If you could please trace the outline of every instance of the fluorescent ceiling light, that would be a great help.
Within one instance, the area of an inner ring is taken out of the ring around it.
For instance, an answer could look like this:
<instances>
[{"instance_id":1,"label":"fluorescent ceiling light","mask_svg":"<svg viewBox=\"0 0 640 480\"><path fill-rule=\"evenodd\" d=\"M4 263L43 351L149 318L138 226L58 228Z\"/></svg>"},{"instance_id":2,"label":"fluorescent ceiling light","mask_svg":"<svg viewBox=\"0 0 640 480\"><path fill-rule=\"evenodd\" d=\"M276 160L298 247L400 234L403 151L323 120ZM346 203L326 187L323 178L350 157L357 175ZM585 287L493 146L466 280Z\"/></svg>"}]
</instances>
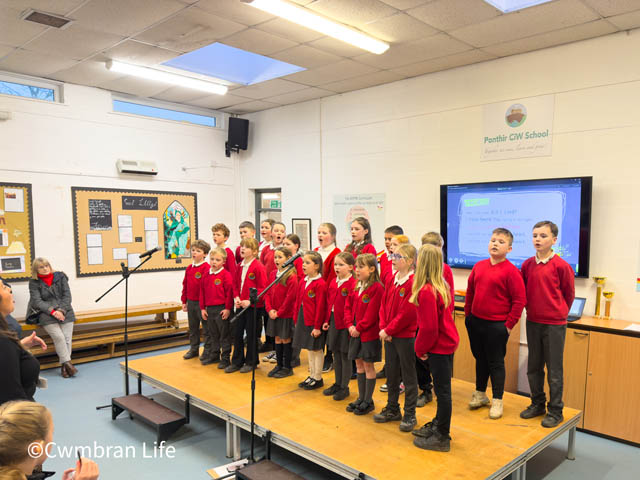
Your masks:
<instances>
[{"instance_id":1,"label":"fluorescent ceiling light","mask_svg":"<svg viewBox=\"0 0 640 480\"><path fill-rule=\"evenodd\" d=\"M493 6L498 9L504 13L508 13L520 10L531 7L551 1L552 0L483 0L487 3Z\"/></svg>"},{"instance_id":2,"label":"fluorescent ceiling light","mask_svg":"<svg viewBox=\"0 0 640 480\"><path fill-rule=\"evenodd\" d=\"M282 0L241 0L245 3L257 8L305 27L319 32L368 51L377 54L383 53L389 48L388 44L358 31L314 13L309 10L287 2Z\"/></svg>"},{"instance_id":3,"label":"fluorescent ceiling light","mask_svg":"<svg viewBox=\"0 0 640 480\"><path fill-rule=\"evenodd\" d=\"M223 95L227 93L227 87L222 85L168 72L150 68L132 65L111 60L106 63L106 68L112 71L125 74L157 81L187 88L203 91L214 94Z\"/></svg>"}]
</instances>

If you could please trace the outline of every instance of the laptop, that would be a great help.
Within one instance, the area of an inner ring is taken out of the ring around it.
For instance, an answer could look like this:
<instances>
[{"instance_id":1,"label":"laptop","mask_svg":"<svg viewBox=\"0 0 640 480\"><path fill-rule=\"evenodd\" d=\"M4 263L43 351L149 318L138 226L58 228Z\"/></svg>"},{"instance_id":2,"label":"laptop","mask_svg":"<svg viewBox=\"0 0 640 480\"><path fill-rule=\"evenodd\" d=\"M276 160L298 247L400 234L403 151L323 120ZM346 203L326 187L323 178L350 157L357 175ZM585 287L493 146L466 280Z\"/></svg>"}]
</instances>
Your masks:
<instances>
[{"instance_id":1,"label":"laptop","mask_svg":"<svg viewBox=\"0 0 640 480\"><path fill-rule=\"evenodd\" d=\"M582 297L575 297L570 310L567 321L572 322L577 320L581 318L586 302L586 298Z\"/></svg>"}]
</instances>

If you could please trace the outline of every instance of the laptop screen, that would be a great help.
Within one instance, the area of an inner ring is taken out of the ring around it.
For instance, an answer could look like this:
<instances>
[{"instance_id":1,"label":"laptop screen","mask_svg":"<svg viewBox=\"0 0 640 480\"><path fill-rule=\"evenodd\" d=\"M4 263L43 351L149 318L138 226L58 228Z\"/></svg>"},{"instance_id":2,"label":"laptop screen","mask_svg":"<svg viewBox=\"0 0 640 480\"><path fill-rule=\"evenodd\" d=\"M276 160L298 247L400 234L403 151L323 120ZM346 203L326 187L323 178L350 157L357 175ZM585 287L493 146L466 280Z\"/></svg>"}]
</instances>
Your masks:
<instances>
[{"instance_id":1,"label":"laptop screen","mask_svg":"<svg viewBox=\"0 0 640 480\"><path fill-rule=\"evenodd\" d=\"M569 317L577 319L581 317L583 312L586 301L586 298L580 297L575 297L573 303L569 312Z\"/></svg>"}]
</instances>

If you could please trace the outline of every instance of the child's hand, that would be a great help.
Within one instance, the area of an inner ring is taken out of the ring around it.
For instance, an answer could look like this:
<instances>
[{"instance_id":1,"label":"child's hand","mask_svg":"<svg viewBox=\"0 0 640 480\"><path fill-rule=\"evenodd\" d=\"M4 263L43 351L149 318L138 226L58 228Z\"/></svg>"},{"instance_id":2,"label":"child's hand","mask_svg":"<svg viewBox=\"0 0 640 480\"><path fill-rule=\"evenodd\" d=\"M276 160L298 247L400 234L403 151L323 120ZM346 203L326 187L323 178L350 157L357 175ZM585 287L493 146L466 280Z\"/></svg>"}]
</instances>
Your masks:
<instances>
[{"instance_id":1,"label":"child's hand","mask_svg":"<svg viewBox=\"0 0 640 480\"><path fill-rule=\"evenodd\" d=\"M356 326L350 326L349 328L349 332L352 337L356 338L360 336L360 332L354 327Z\"/></svg>"},{"instance_id":2,"label":"child's hand","mask_svg":"<svg viewBox=\"0 0 640 480\"><path fill-rule=\"evenodd\" d=\"M221 316L222 320L226 320L229 318L230 314L230 310L228 309L224 309L223 311L222 309Z\"/></svg>"},{"instance_id":3,"label":"child's hand","mask_svg":"<svg viewBox=\"0 0 640 480\"><path fill-rule=\"evenodd\" d=\"M240 302L240 306L243 308L250 306L250 301L248 300L241 300Z\"/></svg>"},{"instance_id":4,"label":"child's hand","mask_svg":"<svg viewBox=\"0 0 640 480\"><path fill-rule=\"evenodd\" d=\"M329 323L324 323L322 326L322 330L327 331L328 331L329 327Z\"/></svg>"},{"instance_id":5,"label":"child's hand","mask_svg":"<svg viewBox=\"0 0 640 480\"><path fill-rule=\"evenodd\" d=\"M379 331L379 336L382 342L388 339L389 337L386 333L384 329Z\"/></svg>"},{"instance_id":6,"label":"child's hand","mask_svg":"<svg viewBox=\"0 0 640 480\"><path fill-rule=\"evenodd\" d=\"M236 297L234 300L234 304L235 308L240 308L240 302L241 302L239 297Z\"/></svg>"},{"instance_id":7,"label":"child's hand","mask_svg":"<svg viewBox=\"0 0 640 480\"><path fill-rule=\"evenodd\" d=\"M63 473L62 480L97 480L99 476L99 469L96 463L91 460L82 457L82 463L79 461L76 462L76 468L67 469Z\"/></svg>"},{"instance_id":8,"label":"child's hand","mask_svg":"<svg viewBox=\"0 0 640 480\"><path fill-rule=\"evenodd\" d=\"M274 319L274 321L277 317L277 311L274 309L273 309L269 311L269 315L270 319Z\"/></svg>"},{"instance_id":9,"label":"child's hand","mask_svg":"<svg viewBox=\"0 0 640 480\"><path fill-rule=\"evenodd\" d=\"M317 329L314 328L311 333L311 337L312 336L315 338L319 337L321 333L321 330Z\"/></svg>"},{"instance_id":10,"label":"child's hand","mask_svg":"<svg viewBox=\"0 0 640 480\"><path fill-rule=\"evenodd\" d=\"M419 358L422 360L425 361L428 359L428 354L425 354Z\"/></svg>"},{"instance_id":11,"label":"child's hand","mask_svg":"<svg viewBox=\"0 0 640 480\"><path fill-rule=\"evenodd\" d=\"M513 329L507 328L506 329L507 331L509 335L510 335L510 334L512 330Z\"/></svg>"},{"instance_id":12,"label":"child's hand","mask_svg":"<svg viewBox=\"0 0 640 480\"><path fill-rule=\"evenodd\" d=\"M187 312L187 306L186 304L182 304L182 310L183 312Z\"/></svg>"},{"instance_id":13,"label":"child's hand","mask_svg":"<svg viewBox=\"0 0 640 480\"><path fill-rule=\"evenodd\" d=\"M202 309L201 311L201 315L203 319L204 320L208 320L208 314L206 309Z\"/></svg>"}]
</instances>

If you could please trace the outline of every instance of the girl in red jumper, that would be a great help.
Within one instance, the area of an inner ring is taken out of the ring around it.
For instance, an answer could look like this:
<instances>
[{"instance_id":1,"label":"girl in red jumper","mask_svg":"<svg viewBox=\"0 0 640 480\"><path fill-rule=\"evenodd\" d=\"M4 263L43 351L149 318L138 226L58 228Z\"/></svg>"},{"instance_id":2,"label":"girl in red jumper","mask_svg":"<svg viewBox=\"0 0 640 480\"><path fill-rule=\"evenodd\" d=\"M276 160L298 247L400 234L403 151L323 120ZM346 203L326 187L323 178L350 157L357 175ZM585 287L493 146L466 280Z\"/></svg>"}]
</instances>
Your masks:
<instances>
[{"instance_id":1,"label":"girl in red jumper","mask_svg":"<svg viewBox=\"0 0 640 480\"><path fill-rule=\"evenodd\" d=\"M437 399L437 411L435 419L414 432L414 445L422 449L446 452L450 450L450 428L452 407L451 396L451 380L453 364L453 355L459 343L459 336L449 306L452 301L449 288L443 278L443 261L440 249L432 245L423 245L419 250L417 266L413 284L410 302L417 306L418 332L415 343L415 354L423 360L428 360L433 379L434 389Z\"/></svg>"},{"instance_id":2,"label":"girl in red jumper","mask_svg":"<svg viewBox=\"0 0 640 480\"><path fill-rule=\"evenodd\" d=\"M353 274L355 261L351 253L343 252L335 256L334 267L337 275L329 285L327 295L326 321L323 325L323 330L328 330L327 348L335 355L335 384L323 391L324 395L328 396L332 395L335 401L343 400L349 396L349 382L351 378L352 362L348 359L349 341L350 337L348 329L349 325L345 316L345 306L347 298L353 291L356 283Z\"/></svg>"},{"instance_id":3,"label":"girl in red jumper","mask_svg":"<svg viewBox=\"0 0 640 480\"><path fill-rule=\"evenodd\" d=\"M372 397L376 381L376 374L373 363L381 361L381 344L379 336L379 310L384 291L384 288L380 282L375 255L367 253L358 256L356 260L356 276L358 283L353 294L348 297L345 316L350 324L349 331L351 337L349 347L349 359L356 361L358 388L358 398L347 406L347 411L360 415L367 414L375 409Z\"/></svg>"},{"instance_id":4,"label":"girl in red jumper","mask_svg":"<svg viewBox=\"0 0 640 480\"><path fill-rule=\"evenodd\" d=\"M301 244L300 239L296 234L290 234L285 238L283 242L283 246L290 250L292 256L297 254ZM302 258L298 258L294 261L295 269L296 274L297 272L298 280L300 281L304 280L305 275L302 266L303 262Z\"/></svg>"},{"instance_id":5,"label":"girl in red jumper","mask_svg":"<svg viewBox=\"0 0 640 480\"><path fill-rule=\"evenodd\" d=\"M351 224L351 230L352 242L345 247L344 251L352 254L356 258L361 254L372 254L376 257L376 250L372 243L371 227L369 221L363 217L356 217Z\"/></svg>"},{"instance_id":6,"label":"girl in red jumper","mask_svg":"<svg viewBox=\"0 0 640 480\"><path fill-rule=\"evenodd\" d=\"M307 349L309 361L310 375L298 386L307 390L317 389L323 386L322 372L323 352L326 334L321 328L325 320L326 296L326 284L321 276L322 266L322 257L316 252L307 251L303 257L303 270L306 275L304 281L300 283L296 303L297 316L293 344L294 348Z\"/></svg>"},{"instance_id":7,"label":"girl in red jumper","mask_svg":"<svg viewBox=\"0 0 640 480\"><path fill-rule=\"evenodd\" d=\"M318 228L317 235L319 246L313 250L316 251L322 256L323 262L323 270L322 275L327 285L336 277L336 272L334 268L334 259L341 251L336 245L336 237L337 231L335 226L331 223L322 223Z\"/></svg>"},{"instance_id":8,"label":"girl in red jumper","mask_svg":"<svg viewBox=\"0 0 640 480\"><path fill-rule=\"evenodd\" d=\"M411 295L416 255L416 248L409 244L403 244L397 248L389 255L397 274L387 283L380 311L380 330L379 335L385 346L385 371L387 376L388 396L387 404L379 414L374 415L374 422L379 423L385 423L391 421L401 421L399 428L405 432L412 431L417 422L415 415L418 388L414 347L417 324L415 305L409 302ZM404 380L405 389L404 418L401 414L398 401L399 397L401 380Z\"/></svg>"},{"instance_id":9,"label":"girl in red jumper","mask_svg":"<svg viewBox=\"0 0 640 480\"><path fill-rule=\"evenodd\" d=\"M269 377L284 378L293 374L291 366L291 355L292 349L291 345L293 330L293 317L298 284L298 280L295 269L289 269L285 274L283 265L292 256L292 252L286 247L278 247L274 254L274 259L278 272L272 272L268 282L269 284L278 278L279 282L274 285L265 298L265 307L270 319L268 326L267 335L275 337L276 359L277 365L268 373Z\"/></svg>"}]
</instances>

